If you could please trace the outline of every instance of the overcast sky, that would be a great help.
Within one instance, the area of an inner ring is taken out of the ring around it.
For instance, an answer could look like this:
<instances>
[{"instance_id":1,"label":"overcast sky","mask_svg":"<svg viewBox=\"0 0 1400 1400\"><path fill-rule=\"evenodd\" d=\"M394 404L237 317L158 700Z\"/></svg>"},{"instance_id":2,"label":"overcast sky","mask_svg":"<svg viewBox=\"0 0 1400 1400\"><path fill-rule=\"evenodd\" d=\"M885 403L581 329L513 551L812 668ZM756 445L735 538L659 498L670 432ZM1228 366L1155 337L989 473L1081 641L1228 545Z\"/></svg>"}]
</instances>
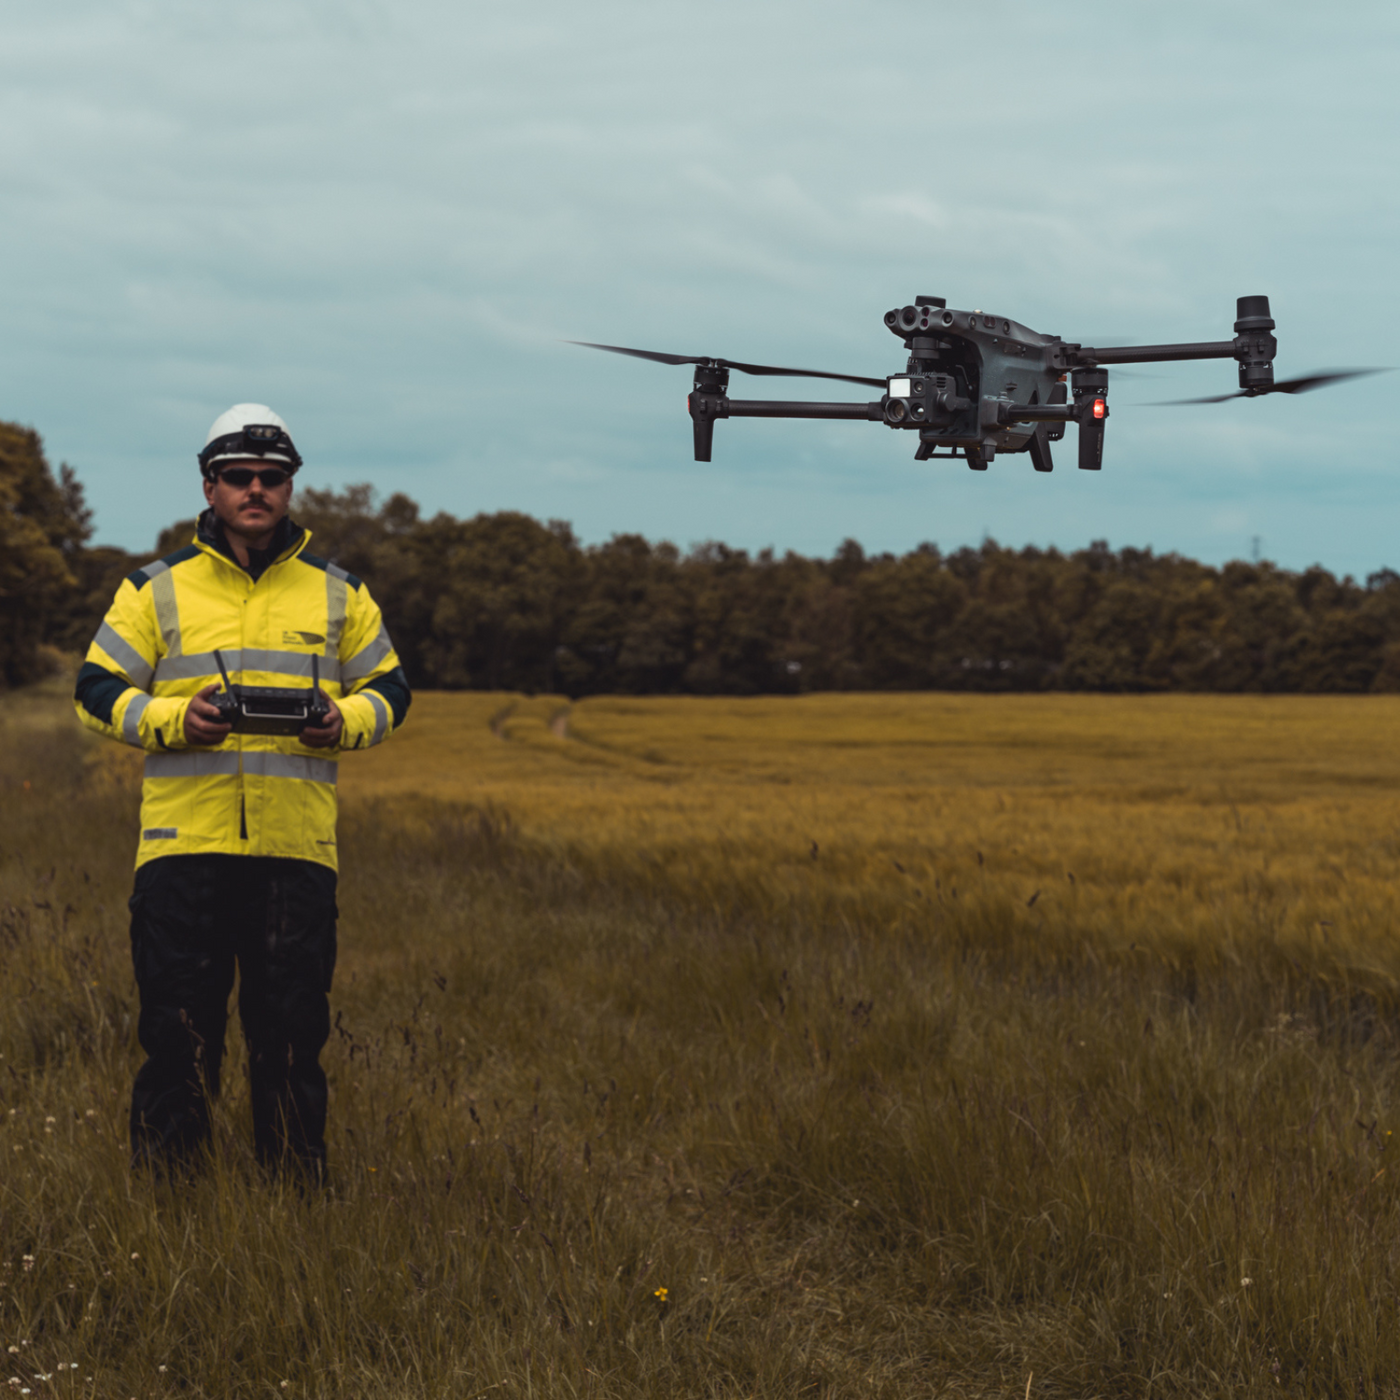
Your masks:
<instances>
[{"instance_id":1,"label":"overcast sky","mask_svg":"<svg viewBox=\"0 0 1400 1400\"><path fill-rule=\"evenodd\" d=\"M1219 560L1251 554L1363 574L1400 561L1400 373L1305 395L1191 408L1133 407L1149 400L1235 388L1232 362L1153 368L1151 380L1114 376L1104 472L1076 472L1072 428L1052 477L1037 476L1026 455L999 458L987 473L912 460L913 438L870 423L720 422L711 465L691 461L687 371L572 348L571 337L880 376L903 367L882 313L928 292L1077 340L1228 339L1238 294L1269 293L1279 325L1279 378L1319 368L1400 364L1396 348L1400 11L1393 5L1229 1L1098 7L928 0L474 4L455 0L68 0L52 7L0 0L0 417L32 425L86 483L102 540L139 549L199 502L195 455L214 416L237 400L266 401L284 415L306 460L302 484L404 489L429 512L513 509L570 521L588 542L619 532L827 554L847 535L873 550L980 541L1077 547L1095 538ZM845 397L837 386L734 378L734 396Z\"/></svg>"}]
</instances>

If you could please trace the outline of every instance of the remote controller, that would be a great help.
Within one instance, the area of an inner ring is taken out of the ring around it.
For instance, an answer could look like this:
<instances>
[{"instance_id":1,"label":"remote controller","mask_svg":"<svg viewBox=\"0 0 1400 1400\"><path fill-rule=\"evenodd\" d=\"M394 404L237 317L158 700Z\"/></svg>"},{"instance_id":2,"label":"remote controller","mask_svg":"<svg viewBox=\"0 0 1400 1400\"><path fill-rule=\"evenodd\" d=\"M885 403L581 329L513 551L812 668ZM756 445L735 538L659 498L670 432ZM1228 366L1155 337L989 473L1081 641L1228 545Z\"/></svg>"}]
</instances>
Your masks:
<instances>
[{"instance_id":1,"label":"remote controller","mask_svg":"<svg viewBox=\"0 0 1400 1400\"><path fill-rule=\"evenodd\" d=\"M330 714L329 700L321 690L319 680L319 656L312 654L312 685L309 690L288 688L243 686L232 683L220 651L216 648L213 653L221 673L224 689L209 698L209 702L218 710L221 723L228 723L234 732L251 734L298 735L307 727L319 727Z\"/></svg>"}]
</instances>

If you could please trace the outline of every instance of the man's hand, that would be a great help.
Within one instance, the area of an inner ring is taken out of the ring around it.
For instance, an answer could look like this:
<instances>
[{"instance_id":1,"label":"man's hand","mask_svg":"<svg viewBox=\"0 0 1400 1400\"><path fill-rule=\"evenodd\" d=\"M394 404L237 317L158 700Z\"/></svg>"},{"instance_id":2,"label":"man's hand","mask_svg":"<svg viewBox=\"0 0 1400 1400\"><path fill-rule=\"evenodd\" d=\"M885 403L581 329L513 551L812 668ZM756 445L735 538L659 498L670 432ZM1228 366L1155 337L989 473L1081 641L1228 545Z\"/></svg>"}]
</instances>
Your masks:
<instances>
[{"instance_id":1,"label":"man's hand","mask_svg":"<svg viewBox=\"0 0 1400 1400\"><path fill-rule=\"evenodd\" d=\"M315 748L329 748L338 743L343 729L343 719L336 703L321 691L329 706L329 713L321 726L315 727L308 726L301 731L300 740L304 745Z\"/></svg>"},{"instance_id":2,"label":"man's hand","mask_svg":"<svg viewBox=\"0 0 1400 1400\"><path fill-rule=\"evenodd\" d=\"M187 743L193 746L211 746L219 744L230 733L231 725L220 720L220 711L205 698L222 687L216 682L205 687L191 701L186 711L184 723L184 733Z\"/></svg>"}]
</instances>

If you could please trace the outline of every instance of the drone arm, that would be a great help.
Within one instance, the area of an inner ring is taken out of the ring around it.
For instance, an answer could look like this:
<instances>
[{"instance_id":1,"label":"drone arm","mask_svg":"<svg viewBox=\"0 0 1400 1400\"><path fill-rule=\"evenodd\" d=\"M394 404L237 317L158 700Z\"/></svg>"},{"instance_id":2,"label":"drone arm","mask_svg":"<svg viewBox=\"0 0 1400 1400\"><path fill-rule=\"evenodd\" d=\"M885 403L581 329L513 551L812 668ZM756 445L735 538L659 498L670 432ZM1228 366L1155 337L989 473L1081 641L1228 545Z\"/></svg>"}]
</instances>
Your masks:
<instances>
[{"instance_id":1,"label":"drone arm","mask_svg":"<svg viewBox=\"0 0 1400 1400\"><path fill-rule=\"evenodd\" d=\"M1231 341L1100 348L1073 346L1056 347L1053 363L1059 368L1073 368L1093 364L1110 365L1210 359L1236 358L1239 350L1237 341Z\"/></svg>"},{"instance_id":2,"label":"drone arm","mask_svg":"<svg viewBox=\"0 0 1400 1400\"><path fill-rule=\"evenodd\" d=\"M881 421L884 415L880 401L865 403L792 401L727 400L726 411L722 416L815 419L835 419Z\"/></svg>"},{"instance_id":3,"label":"drone arm","mask_svg":"<svg viewBox=\"0 0 1400 1400\"><path fill-rule=\"evenodd\" d=\"M1078 410L1073 406L1056 404L1034 405L998 404L998 422L1004 426L1016 422L1077 422Z\"/></svg>"},{"instance_id":4,"label":"drone arm","mask_svg":"<svg viewBox=\"0 0 1400 1400\"><path fill-rule=\"evenodd\" d=\"M715 421L720 418L753 417L810 419L835 419L881 421L883 414L881 402L856 403L796 401L732 400L714 386L702 389L698 387L687 401L693 421L695 460L710 462Z\"/></svg>"},{"instance_id":5,"label":"drone arm","mask_svg":"<svg viewBox=\"0 0 1400 1400\"><path fill-rule=\"evenodd\" d=\"M1238 298L1235 340L1167 345L1096 348L1074 345L1055 345L1051 353L1051 364L1060 369L1083 369L1104 365L1210 359L1235 359L1239 363L1239 389L1251 394L1270 391L1274 384L1273 361L1277 351L1277 342L1272 333L1275 328L1267 296L1257 295Z\"/></svg>"}]
</instances>

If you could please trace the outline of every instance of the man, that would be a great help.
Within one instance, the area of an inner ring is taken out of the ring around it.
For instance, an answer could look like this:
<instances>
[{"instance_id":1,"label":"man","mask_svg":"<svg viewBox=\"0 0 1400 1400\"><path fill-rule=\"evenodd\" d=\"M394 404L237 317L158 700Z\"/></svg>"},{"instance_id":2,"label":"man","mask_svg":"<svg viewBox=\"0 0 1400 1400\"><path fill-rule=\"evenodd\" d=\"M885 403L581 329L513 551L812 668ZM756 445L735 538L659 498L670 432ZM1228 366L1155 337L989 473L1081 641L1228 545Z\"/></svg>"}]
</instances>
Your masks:
<instances>
[{"instance_id":1,"label":"man","mask_svg":"<svg viewBox=\"0 0 1400 1400\"><path fill-rule=\"evenodd\" d=\"M239 1011L249 1052L255 1143L260 1160L276 1167L291 1159L319 1181L324 1171L327 1088L317 1057L329 1034L328 994L336 955L336 778L338 753L379 744L403 723L412 697L378 609L361 581L307 550L309 534L288 517L293 475L302 463L283 421L265 405L238 404L215 420L199 458L206 501L194 542L124 579L79 673L75 699L79 717L88 728L147 750L130 938L140 998L139 1040L148 1057L136 1076L131 1107L133 1162L159 1166L189 1156L210 1133L206 1095L217 1095L229 996L237 963L240 975ZM319 724L292 736L234 732L209 697L220 688L217 648L235 683L308 689L315 655L330 711Z\"/></svg>"}]
</instances>

